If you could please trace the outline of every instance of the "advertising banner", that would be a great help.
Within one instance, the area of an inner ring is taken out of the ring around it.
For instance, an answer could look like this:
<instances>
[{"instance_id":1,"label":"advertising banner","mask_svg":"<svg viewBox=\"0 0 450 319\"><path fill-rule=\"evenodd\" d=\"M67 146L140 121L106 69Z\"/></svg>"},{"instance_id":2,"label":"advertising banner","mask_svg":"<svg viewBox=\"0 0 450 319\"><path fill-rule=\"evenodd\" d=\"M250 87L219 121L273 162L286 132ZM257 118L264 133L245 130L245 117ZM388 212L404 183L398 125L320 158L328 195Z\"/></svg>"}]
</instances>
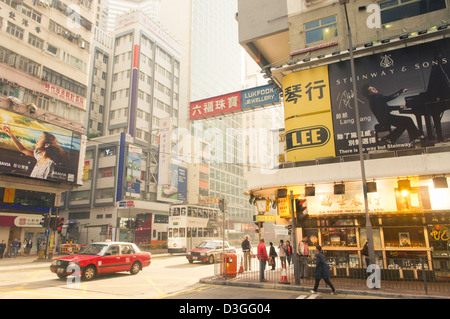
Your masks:
<instances>
[{"instance_id":1,"label":"advertising banner","mask_svg":"<svg viewBox=\"0 0 450 319\"><path fill-rule=\"evenodd\" d=\"M0 110L0 172L8 174L67 183L72 184L76 184L78 180L80 152L82 137L80 133L74 132L42 121L4 110Z\"/></svg>"},{"instance_id":2,"label":"advertising banner","mask_svg":"<svg viewBox=\"0 0 450 319\"><path fill-rule=\"evenodd\" d=\"M335 156L335 149L333 135L333 127L331 109L328 70L327 66L314 68L290 74L283 78L284 95L285 101L284 105L286 138L286 153L288 162L303 161L323 157Z\"/></svg>"},{"instance_id":3,"label":"advertising banner","mask_svg":"<svg viewBox=\"0 0 450 319\"><path fill-rule=\"evenodd\" d=\"M172 164L170 172L170 185L158 185L158 189L157 200L161 201L170 202L180 202L187 201L187 168L175 165Z\"/></svg>"},{"instance_id":4,"label":"advertising banner","mask_svg":"<svg viewBox=\"0 0 450 319\"><path fill-rule=\"evenodd\" d=\"M383 149L392 150L420 146L422 142L433 142L442 141L450 136L450 118L448 112L443 112L450 108L450 39L441 40L363 57L355 59L356 81L359 104L362 139L364 151ZM355 114L354 95L351 78L350 60L329 65L330 87L336 148L336 155L354 154L358 152L358 145ZM426 139L416 140L423 135Z\"/></svg>"},{"instance_id":5,"label":"advertising banner","mask_svg":"<svg viewBox=\"0 0 450 319\"><path fill-rule=\"evenodd\" d=\"M129 144L128 154L127 175L127 193L131 193L131 197L134 194L140 195L140 186L142 182L141 180L142 162L142 149Z\"/></svg>"},{"instance_id":6,"label":"advertising banner","mask_svg":"<svg viewBox=\"0 0 450 319\"><path fill-rule=\"evenodd\" d=\"M356 82L363 148L364 152L379 150L393 150L433 145L437 142L446 141L450 136L450 112L444 112L450 108L450 39L440 40L385 52L355 59ZM358 139L356 125L354 97L350 60L292 73L283 78L283 89L284 95L287 156L288 161L309 160L326 156L340 156L358 153ZM332 133L330 140L336 145L334 154L319 151L319 147L307 154L304 149L313 147L313 132L309 129L317 129L316 136L322 136L316 140L318 146L326 133L326 128ZM328 118L316 119L311 115L324 114L331 109L332 126ZM304 141L310 142L309 147Z\"/></svg>"}]
</instances>

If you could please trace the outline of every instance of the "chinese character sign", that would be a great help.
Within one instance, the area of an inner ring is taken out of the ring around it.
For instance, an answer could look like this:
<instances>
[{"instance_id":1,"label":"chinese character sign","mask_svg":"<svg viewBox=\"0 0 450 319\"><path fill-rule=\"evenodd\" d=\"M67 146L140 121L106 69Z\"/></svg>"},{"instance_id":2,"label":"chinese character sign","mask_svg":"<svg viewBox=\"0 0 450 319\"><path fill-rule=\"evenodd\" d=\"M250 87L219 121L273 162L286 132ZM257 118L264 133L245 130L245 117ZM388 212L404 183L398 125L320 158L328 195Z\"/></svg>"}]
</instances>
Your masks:
<instances>
[{"instance_id":1,"label":"chinese character sign","mask_svg":"<svg viewBox=\"0 0 450 319\"><path fill-rule=\"evenodd\" d=\"M330 111L331 107L330 96L330 90L328 76L328 66L323 66L321 67L315 68L289 74L283 78L283 86L285 113L285 119L300 115L301 116L309 114Z\"/></svg>"},{"instance_id":2,"label":"chinese character sign","mask_svg":"<svg viewBox=\"0 0 450 319\"><path fill-rule=\"evenodd\" d=\"M228 94L194 102L190 103L190 119L198 119L231 112L241 110L241 92L237 92Z\"/></svg>"}]
</instances>

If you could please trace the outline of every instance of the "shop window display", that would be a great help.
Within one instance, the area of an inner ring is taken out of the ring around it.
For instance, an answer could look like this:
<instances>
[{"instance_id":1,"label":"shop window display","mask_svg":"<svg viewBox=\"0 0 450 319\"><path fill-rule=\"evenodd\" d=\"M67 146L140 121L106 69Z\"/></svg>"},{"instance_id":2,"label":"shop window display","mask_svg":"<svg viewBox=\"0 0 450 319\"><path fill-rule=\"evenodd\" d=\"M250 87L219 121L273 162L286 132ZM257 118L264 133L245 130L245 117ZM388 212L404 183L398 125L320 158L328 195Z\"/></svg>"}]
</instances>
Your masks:
<instances>
[{"instance_id":1,"label":"shop window display","mask_svg":"<svg viewBox=\"0 0 450 319\"><path fill-rule=\"evenodd\" d=\"M384 233L385 247L388 248L396 247L403 248L425 248L426 246L424 235L424 231L423 227L397 227L393 228L384 228Z\"/></svg>"},{"instance_id":2,"label":"shop window display","mask_svg":"<svg viewBox=\"0 0 450 319\"><path fill-rule=\"evenodd\" d=\"M373 228L372 231L374 243L374 247L377 249L381 249L382 246L381 241L380 229ZM359 228L360 240L360 248L362 249L367 239L366 233L366 229L361 228L360 230Z\"/></svg>"},{"instance_id":3,"label":"shop window display","mask_svg":"<svg viewBox=\"0 0 450 319\"><path fill-rule=\"evenodd\" d=\"M357 245L355 228L351 227L352 228L325 228L321 229L321 241L323 246L346 247L356 247Z\"/></svg>"}]
</instances>

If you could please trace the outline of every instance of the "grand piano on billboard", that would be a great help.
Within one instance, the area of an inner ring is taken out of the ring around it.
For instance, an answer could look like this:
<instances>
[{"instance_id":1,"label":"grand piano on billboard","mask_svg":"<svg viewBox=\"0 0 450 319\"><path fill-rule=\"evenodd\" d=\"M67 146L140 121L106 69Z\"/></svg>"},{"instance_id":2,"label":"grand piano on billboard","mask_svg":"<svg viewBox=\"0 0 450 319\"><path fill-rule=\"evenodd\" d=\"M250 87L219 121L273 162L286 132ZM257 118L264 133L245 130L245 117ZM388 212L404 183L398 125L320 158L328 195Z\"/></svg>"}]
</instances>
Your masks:
<instances>
[{"instance_id":1,"label":"grand piano on billboard","mask_svg":"<svg viewBox=\"0 0 450 319\"><path fill-rule=\"evenodd\" d=\"M363 57L355 59L356 79L358 94L363 147L365 151L384 149L391 150L424 146L447 140L450 136L450 112L446 112L450 107L450 38L431 42ZM353 93L349 60L329 65L330 87L336 150L336 155L354 154L358 152ZM408 122L415 127L407 129L403 127L398 128L392 124L380 123L377 112L371 110L368 96L364 91L370 86L376 88L378 94L388 98L385 106L393 117L409 117ZM409 135L410 131L420 132L420 143L415 143Z\"/></svg>"}]
</instances>

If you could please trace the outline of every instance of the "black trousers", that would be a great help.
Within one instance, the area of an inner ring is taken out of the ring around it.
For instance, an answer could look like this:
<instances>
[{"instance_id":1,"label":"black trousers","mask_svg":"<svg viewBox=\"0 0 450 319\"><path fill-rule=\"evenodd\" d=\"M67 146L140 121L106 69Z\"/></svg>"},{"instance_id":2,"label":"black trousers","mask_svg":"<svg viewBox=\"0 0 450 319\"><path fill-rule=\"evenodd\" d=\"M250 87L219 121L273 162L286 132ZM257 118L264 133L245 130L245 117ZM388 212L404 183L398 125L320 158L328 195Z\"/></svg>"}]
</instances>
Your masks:
<instances>
[{"instance_id":1,"label":"black trousers","mask_svg":"<svg viewBox=\"0 0 450 319\"><path fill-rule=\"evenodd\" d=\"M334 293L335 289L330 280L328 279L330 278L322 278L329 287L330 285L330 287ZM314 291L317 292L318 287L320 282L320 279L315 279Z\"/></svg>"},{"instance_id":2,"label":"black trousers","mask_svg":"<svg viewBox=\"0 0 450 319\"><path fill-rule=\"evenodd\" d=\"M394 143L403 133L406 129L408 135L411 142L421 135L421 133L416 126L411 118L406 116L402 116L390 115L389 118L389 125L388 123L382 125L388 128L390 124L396 128L385 138L389 138Z\"/></svg>"}]
</instances>

